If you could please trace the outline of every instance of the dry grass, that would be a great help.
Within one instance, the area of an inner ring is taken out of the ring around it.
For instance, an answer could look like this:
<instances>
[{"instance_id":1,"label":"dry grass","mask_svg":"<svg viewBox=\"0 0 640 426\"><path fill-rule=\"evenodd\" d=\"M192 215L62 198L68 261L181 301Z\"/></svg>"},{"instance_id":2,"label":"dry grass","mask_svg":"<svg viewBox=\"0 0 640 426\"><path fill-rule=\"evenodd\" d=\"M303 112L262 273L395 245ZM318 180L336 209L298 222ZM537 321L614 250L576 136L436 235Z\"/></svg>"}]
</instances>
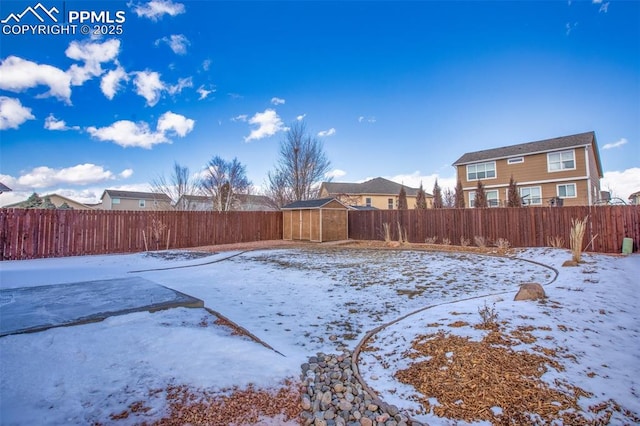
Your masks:
<instances>
[{"instance_id":1,"label":"dry grass","mask_svg":"<svg viewBox=\"0 0 640 426\"><path fill-rule=\"evenodd\" d=\"M547 236L547 245L553 248L564 248L565 243L563 238L559 236Z\"/></svg>"},{"instance_id":2,"label":"dry grass","mask_svg":"<svg viewBox=\"0 0 640 426\"><path fill-rule=\"evenodd\" d=\"M474 242L477 247L484 248L487 246L487 241L485 237L483 236L475 236L474 238Z\"/></svg>"},{"instance_id":3,"label":"dry grass","mask_svg":"<svg viewBox=\"0 0 640 426\"><path fill-rule=\"evenodd\" d=\"M572 223L570 235L570 246L572 254L572 260L577 263L581 263L581 257L583 249L582 245L587 223L588 215L583 219L572 219L571 223Z\"/></svg>"}]
</instances>

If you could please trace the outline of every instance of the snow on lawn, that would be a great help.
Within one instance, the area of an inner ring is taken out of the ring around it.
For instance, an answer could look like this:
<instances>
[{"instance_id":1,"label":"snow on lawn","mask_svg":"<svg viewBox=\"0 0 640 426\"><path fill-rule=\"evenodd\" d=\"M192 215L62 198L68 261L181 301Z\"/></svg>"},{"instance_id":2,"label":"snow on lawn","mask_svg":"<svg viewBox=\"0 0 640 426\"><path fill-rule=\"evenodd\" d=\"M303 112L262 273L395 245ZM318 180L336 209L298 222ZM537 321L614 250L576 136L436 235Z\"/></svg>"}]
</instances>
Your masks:
<instances>
[{"instance_id":1,"label":"snow on lawn","mask_svg":"<svg viewBox=\"0 0 640 426\"><path fill-rule=\"evenodd\" d=\"M495 304L501 320L510 320L514 326L534 321L551 327L549 344L567 347L578 359L560 374L595 394L592 400L614 399L624 407L640 414L638 402L640 353L638 301L640 257L585 256L587 263L574 268L559 268L570 256L567 251L539 249L519 253L519 257L552 265L561 272L556 281L546 287L551 303L511 302L521 282L551 283L555 276L554 270L524 260L471 254L341 248L263 250L245 253L229 252L194 258L176 251L172 260L146 254L120 255L0 262L0 288L8 288L138 276L203 300L207 306L239 324L276 349L282 356L244 337L233 336L229 329L212 324L217 318L205 310L181 308L153 313L138 313L110 318L102 322L0 338L0 424L58 424L115 423L109 416L121 412L136 401L145 400L152 410L118 421L119 425L154 420L166 414L163 391L169 385L184 385L209 390L248 386L269 387L300 374L300 365L317 352L335 353L346 347L352 350L369 330L427 306L437 305L381 331L375 338L378 346L384 340L387 359L403 369L407 362L401 356L416 335L428 332L426 324L453 322L451 312L472 324L479 322L478 308L485 300ZM388 401L415 410L412 390L392 379L395 367L384 369L373 353L362 353L361 369L366 381ZM430 424L448 423L427 414ZM451 332L469 332L458 327ZM479 296L487 299L461 300Z\"/></svg>"}]
</instances>

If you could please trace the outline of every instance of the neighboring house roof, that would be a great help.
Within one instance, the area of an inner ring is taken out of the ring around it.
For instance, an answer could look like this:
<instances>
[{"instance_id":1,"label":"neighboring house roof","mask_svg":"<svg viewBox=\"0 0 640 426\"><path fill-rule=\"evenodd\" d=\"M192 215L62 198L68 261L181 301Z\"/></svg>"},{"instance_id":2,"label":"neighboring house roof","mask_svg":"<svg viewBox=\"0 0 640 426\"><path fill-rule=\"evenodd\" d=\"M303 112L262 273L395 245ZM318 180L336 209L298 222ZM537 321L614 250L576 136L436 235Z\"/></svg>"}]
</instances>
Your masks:
<instances>
[{"instance_id":1,"label":"neighboring house roof","mask_svg":"<svg viewBox=\"0 0 640 426\"><path fill-rule=\"evenodd\" d=\"M404 186L407 196L416 196L418 189L405 186L381 177L378 177L361 183L350 183L328 182L322 183L322 187L330 194L335 195L343 194L374 195L398 195L402 187ZM429 193L427 196L431 196Z\"/></svg>"},{"instance_id":2,"label":"neighboring house roof","mask_svg":"<svg viewBox=\"0 0 640 426\"><path fill-rule=\"evenodd\" d=\"M502 159L517 156L528 155L578 147L582 147L592 145L596 158L599 176L603 176L601 163L594 131L583 133L526 143L466 153L459 158L452 166L462 165L482 161Z\"/></svg>"},{"instance_id":3,"label":"neighboring house roof","mask_svg":"<svg viewBox=\"0 0 640 426\"><path fill-rule=\"evenodd\" d=\"M335 198L330 197L328 198L316 199L304 200L296 201L282 207L283 210L294 209L307 209L320 208L332 202L337 202L346 208L349 208L341 202Z\"/></svg>"},{"instance_id":4,"label":"neighboring house roof","mask_svg":"<svg viewBox=\"0 0 640 426\"><path fill-rule=\"evenodd\" d=\"M169 196L163 193L141 192L128 191L120 190L112 190L108 189L103 192L101 197L101 201L107 193L112 198L137 199L144 199L161 201L165 201L171 204L171 200Z\"/></svg>"},{"instance_id":5,"label":"neighboring house roof","mask_svg":"<svg viewBox=\"0 0 640 426\"><path fill-rule=\"evenodd\" d=\"M79 202L55 193L50 194L46 194L38 197L43 200L46 198L53 199L57 201L63 201L59 204L67 203L68 206L77 209L95 210L93 206L82 203ZM21 208L25 206L28 200L23 200L23 201L7 205L2 208Z\"/></svg>"},{"instance_id":6,"label":"neighboring house roof","mask_svg":"<svg viewBox=\"0 0 640 426\"><path fill-rule=\"evenodd\" d=\"M631 200L635 199L636 198L640 197L640 191L636 191L638 192L635 192L630 195L629 195L628 199Z\"/></svg>"},{"instance_id":7,"label":"neighboring house roof","mask_svg":"<svg viewBox=\"0 0 640 426\"><path fill-rule=\"evenodd\" d=\"M350 205L349 208L355 210L366 211L375 210L379 210L378 208L371 206L366 206Z\"/></svg>"},{"instance_id":8,"label":"neighboring house roof","mask_svg":"<svg viewBox=\"0 0 640 426\"><path fill-rule=\"evenodd\" d=\"M2 183L0 181L0 193L9 192L13 190Z\"/></svg>"}]
</instances>

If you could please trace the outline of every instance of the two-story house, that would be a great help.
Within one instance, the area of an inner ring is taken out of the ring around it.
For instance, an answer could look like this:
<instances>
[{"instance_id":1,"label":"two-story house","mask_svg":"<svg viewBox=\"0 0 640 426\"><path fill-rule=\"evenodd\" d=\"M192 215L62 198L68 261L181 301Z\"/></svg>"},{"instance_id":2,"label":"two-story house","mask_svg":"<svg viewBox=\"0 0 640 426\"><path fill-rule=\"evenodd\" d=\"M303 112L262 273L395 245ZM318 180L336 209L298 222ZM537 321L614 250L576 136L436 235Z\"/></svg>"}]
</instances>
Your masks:
<instances>
[{"instance_id":1,"label":"two-story house","mask_svg":"<svg viewBox=\"0 0 640 426\"><path fill-rule=\"evenodd\" d=\"M479 151L466 153L453 164L457 171L457 176L463 187L466 207L473 207L478 180L483 183L490 206L501 206L506 205L509 181L512 176L516 182L523 204L535 206L562 205L594 205L600 197L600 180L603 176L601 163L594 131L579 134Z\"/></svg>"},{"instance_id":2,"label":"two-story house","mask_svg":"<svg viewBox=\"0 0 640 426\"><path fill-rule=\"evenodd\" d=\"M319 198L336 198L346 205L356 207L364 207L382 209L396 209L398 205L398 199L401 188L404 187L407 197L407 204L409 209L415 208L418 189L405 186L381 177L379 177L360 183L323 182L320 187ZM426 194L427 207L431 207L433 198L432 194Z\"/></svg>"},{"instance_id":3,"label":"two-story house","mask_svg":"<svg viewBox=\"0 0 640 426\"><path fill-rule=\"evenodd\" d=\"M173 210L172 202L169 196L162 193L140 192L106 189L101 196L101 203L98 208L105 210L118 210L141 211L160 211Z\"/></svg>"}]
</instances>

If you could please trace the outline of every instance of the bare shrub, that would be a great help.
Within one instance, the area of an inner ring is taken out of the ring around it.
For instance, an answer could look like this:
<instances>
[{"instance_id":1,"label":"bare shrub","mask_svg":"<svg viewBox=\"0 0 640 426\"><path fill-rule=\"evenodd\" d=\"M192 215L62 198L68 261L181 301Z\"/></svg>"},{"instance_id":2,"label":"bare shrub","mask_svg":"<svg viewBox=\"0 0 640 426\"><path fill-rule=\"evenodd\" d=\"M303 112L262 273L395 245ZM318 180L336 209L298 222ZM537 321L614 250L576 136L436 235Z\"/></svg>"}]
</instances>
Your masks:
<instances>
[{"instance_id":1,"label":"bare shrub","mask_svg":"<svg viewBox=\"0 0 640 426\"><path fill-rule=\"evenodd\" d=\"M398 229L398 241L402 244L407 243L408 241L408 236L406 228L402 228L400 223L398 221L397 225Z\"/></svg>"},{"instance_id":2,"label":"bare shrub","mask_svg":"<svg viewBox=\"0 0 640 426\"><path fill-rule=\"evenodd\" d=\"M485 237L483 236L475 236L474 238L474 242L476 245L477 246L481 248L486 248L487 244L487 241Z\"/></svg>"},{"instance_id":3,"label":"bare shrub","mask_svg":"<svg viewBox=\"0 0 640 426\"><path fill-rule=\"evenodd\" d=\"M584 219L572 219L572 223L570 235L570 244L572 255L572 260L577 263L581 262L582 247L582 243L584 235L586 228L586 224L588 217L587 215Z\"/></svg>"},{"instance_id":4,"label":"bare shrub","mask_svg":"<svg viewBox=\"0 0 640 426\"><path fill-rule=\"evenodd\" d=\"M442 244L447 246L450 245L451 245L451 240L449 238L445 237L443 238L442 239Z\"/></svg>"},{"instance_id":5,"label":"bare shrub","mask_svg":"<svg viewBox=\"0 0 640 426\"><path fill-rule=\"evenodd\" d=\"M428 237L425 239L425 243L428 244L435 244L437 241L437 236L431 236L433 237Z\"/></svg>"},{"instance_id":6,"label":"bare shrub","mask_svg":"<svg viewBox=\"0 0 640 426\"><path fill-rule=\"evenodd\" d=\"M563 248L565 244L564 240L562 237L555 235L557 236L547 236L547 243L550 247L555 248Z\"/></svg>"},{"instance_id":7,"label":"bare shrub","mask_svg":"<svg viewBox=\"0 0 640 426\"><path fill-rule=\"evenodd\" d=\"M383 237L385 242L391 242L391 235L390 224L388 223L383 223Z\"/></svg>"},{"instance_id":8,"label":"bare shrub","mask_svg":"<svg viewBox=\"0 0 640 426\"><path fill-rule=\"evenodd\" d=\"M484 328L489 329L494 328L498 325L497 322L499 316L497 311L495 307L495 302L492 306L488 306L486 300L483 307L479 307L478 312L480 315L482 320L481 325Z\"/></svg>"},{"instance_id":9,"label":"bare shrub","mask_svg":"<svg viewBox=\"0 0 640 426\"><path fill-rule=\"evenodd\" d=\"M462 247L466 247L469 246L470 242L470 239L466 238L463 236L461 236L460 239L460 244Z\"/></svg>"},{"instance_id":10,"label":"bare shrub","mask_svg":"<svg viewBox=\"0 0 640 426\"><path fill-rule=\"evenodd\" d=\"M495 244L498 249L503 250L507 250L510 248L510 244L508 240L504 238L499 238L496 242Z\"/></svg>"}]
</instances>

